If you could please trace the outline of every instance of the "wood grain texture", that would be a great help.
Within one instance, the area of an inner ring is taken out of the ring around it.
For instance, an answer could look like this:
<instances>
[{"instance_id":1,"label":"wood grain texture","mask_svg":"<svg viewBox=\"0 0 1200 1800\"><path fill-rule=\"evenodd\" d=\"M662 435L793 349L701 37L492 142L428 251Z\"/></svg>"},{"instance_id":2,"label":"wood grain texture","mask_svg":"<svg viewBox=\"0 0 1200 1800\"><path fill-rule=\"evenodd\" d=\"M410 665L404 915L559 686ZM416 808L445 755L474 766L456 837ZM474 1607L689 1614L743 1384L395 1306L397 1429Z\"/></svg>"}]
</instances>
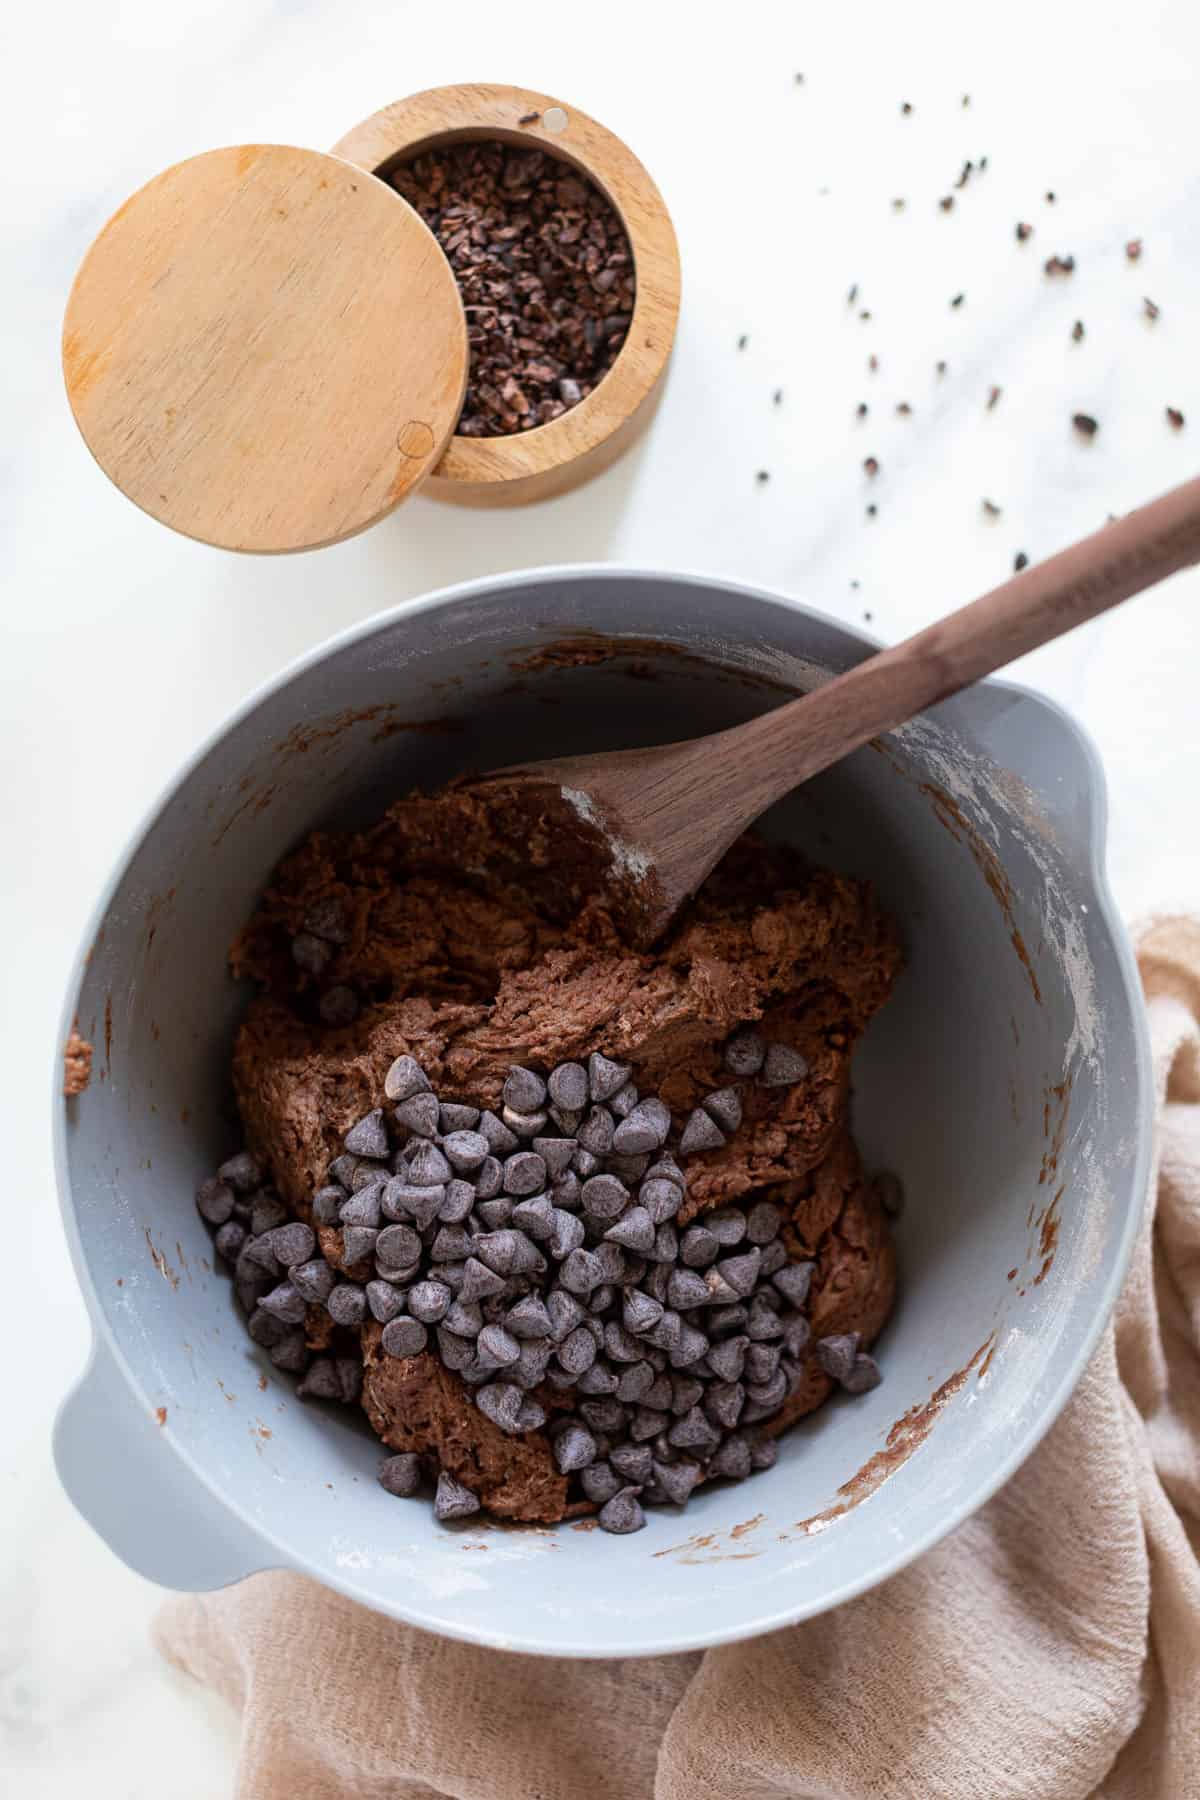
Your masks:
<instances>
[{"instance_id":1,"label":"wood grain texture","mask_svg":"<svg viewBox=\"0 0 1200 1800\"><path fill-rule=\"evenodd\" d=\"M640 938L651 941L744 829L785 793L874 738L1038 647L1200 560L1200 479L1195 479L999 587L898 645L880 652L810 693L733 729L679 744L557 760L518 771L535 790L550 785L587 798L584 808L623 849L621 888L641 912L633 927ZM630 866L648 871L631 884Z\"/></svg>"},{"instance_id":2,"label":"wood grain texture","mask_svg":"<svg viewBox=\"0 0 1200 1800\"><path fill-rule=\"evenodd\" d=\"M98 463L124 493L153 517L194 538L232 550L283 553L335 542L362 531L403 501L438 462L461 411L468 363L465 320L456 283L432 232L393 190L332 155L280 146L253 145L213 151L167 169L129 199L99 234L79 270L67 308L63 339L64 374L75 420Z\"/></svg>"},{"instance_id":3,"label":"wood grain texture","mask_svg":"<svg viewBox=\"0 0 1200 1800\"><path fill-rule=\"evenodd\" d=\"M334 146L334 154L381 176L423 147L455 140L494 139L541 148L575 165L601 189L615 207L630 240L636 274L635 307L627 337L612 369L584 401L547 425L505 437L453 438L423 492L458 504L498 506L529 503L568 490L608 466L641 435L656 408L673 345L680 302L680 267L675 233L662 197L645 168L621 140L580 111L541 93L509 86L472 84L428 90L388 106L353 128ZM554 133L545 121L564 114L565 128Z\"/></svg>"}]
</instances>

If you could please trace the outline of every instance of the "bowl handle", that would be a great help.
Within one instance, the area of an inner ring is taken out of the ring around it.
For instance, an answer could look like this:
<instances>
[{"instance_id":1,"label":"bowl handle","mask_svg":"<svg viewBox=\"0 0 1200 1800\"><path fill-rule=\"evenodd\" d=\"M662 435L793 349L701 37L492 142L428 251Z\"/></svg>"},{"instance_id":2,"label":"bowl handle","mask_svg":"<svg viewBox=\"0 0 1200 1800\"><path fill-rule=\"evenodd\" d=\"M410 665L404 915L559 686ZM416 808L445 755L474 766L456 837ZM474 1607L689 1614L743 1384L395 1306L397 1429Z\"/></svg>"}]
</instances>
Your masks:
<instances>
[{"instance_id":1,"label":"bowl handle","mask_svg":"<svg viewBox=\"0 0 1200 1800\"><path fill-rule=\"evenodd\" d=\"M162 1586L182 1591L205 1591L222 1587L280 1562L264 1542L208 1493L167 1441L166 1424L140 1407L107 1348L95 1342L88 1368L59 1408L53 1432L53 1452L58 1475L73 1505L112 1550L131 1570Z\"/></svg>"}]
</instances>

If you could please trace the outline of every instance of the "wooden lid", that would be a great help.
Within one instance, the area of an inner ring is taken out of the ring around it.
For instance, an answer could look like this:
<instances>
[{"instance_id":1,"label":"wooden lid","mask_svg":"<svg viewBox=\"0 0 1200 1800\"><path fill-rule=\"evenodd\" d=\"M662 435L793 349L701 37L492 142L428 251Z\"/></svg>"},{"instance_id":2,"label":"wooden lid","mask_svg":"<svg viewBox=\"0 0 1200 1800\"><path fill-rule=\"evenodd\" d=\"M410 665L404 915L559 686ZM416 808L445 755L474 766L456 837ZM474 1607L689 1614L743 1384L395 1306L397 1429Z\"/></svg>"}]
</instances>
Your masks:
<instances>
[{"instance_id":1,"label":"wooden lid","mask_svg":"<svg viewBox=\"0 0 1200 1800\"><path fill-rule=\"evenodd\" d=\"M90 450L109 478L144 511L184 534L223 548L261 552L295 551L341 541L375 522L412 494L442 455L461 410L468 367L466 324L454 276L432 233L395 191L345 160L305 149L253 144L210 152L165 170L129 199L101 231L78 272L64 322L64 372L73 413Z\"/></svg>"}]
</instances>

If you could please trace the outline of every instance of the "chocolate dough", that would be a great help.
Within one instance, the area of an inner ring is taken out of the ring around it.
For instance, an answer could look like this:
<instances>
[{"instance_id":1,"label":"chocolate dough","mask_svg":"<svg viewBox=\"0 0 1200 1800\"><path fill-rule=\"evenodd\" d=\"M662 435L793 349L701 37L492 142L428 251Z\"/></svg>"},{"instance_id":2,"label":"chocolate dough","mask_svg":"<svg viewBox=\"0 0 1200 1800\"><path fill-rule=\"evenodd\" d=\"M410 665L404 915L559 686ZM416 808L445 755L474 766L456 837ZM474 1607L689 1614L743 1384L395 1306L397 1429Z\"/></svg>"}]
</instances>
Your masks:
<instances>
[{"instance_id":1,"label":"chocolate dough","mask_svg":"<svg viewBox=\"0 0 1200 1800\"><path fill-rule=\"evenodd\" d=\"M561 840L463 787L398 801L372 829L356 834L313 833L282 865L232 952L233 971L259 984L234 1047L233 1080L250 1148L268 1164L283 1198L303 1218L347 1129L380 1101L386 1069L403 1052L418 1059L441 1098L494 1107L511 1062L543 1068L598 1052L632 1063L639 1088L662 1096L679 1126L704 1095L730 1082L722 1067L722 1044L746 1022L803 1053L808 1073L791 1088L744 1085L744 1124L722 1149L688 1158L689 1192L679 1223L710 1206L763 1193L789 1209L789 1248L818 1262L809 1306L816 1336L855 1329L869 1345L895 1298L894 1260L884 1216L861 1170L847 1127L850 1055L858 1035L889 993L901 963L897 937L866 884L806 865L796 853L748 836L737 843L657 949L639 954L624 944L601 896L556 853ZM564 1515L567 1488L540 1433L508 1438L477 1411L466 1388L429 1352L412 1359L388 1358L372 1324L364 1328L364 1406L377 1433L394 1449L428 1452L503 1518L554 1520ZM290 947L315 905L334 899L343 909L346 935L318 979L296 966ZM320 993L334 984L353 988L362 1008L353 1025L326 1026L316 1009ZM809 1379L768 1429L781 1429L825 1398L831 1384L811 1358ZM325 1228L321 1248L336 1252L339 1232ZM544 1389L543 1404L563 1404L557 1390Z\"/></svg>"}]
</instances>

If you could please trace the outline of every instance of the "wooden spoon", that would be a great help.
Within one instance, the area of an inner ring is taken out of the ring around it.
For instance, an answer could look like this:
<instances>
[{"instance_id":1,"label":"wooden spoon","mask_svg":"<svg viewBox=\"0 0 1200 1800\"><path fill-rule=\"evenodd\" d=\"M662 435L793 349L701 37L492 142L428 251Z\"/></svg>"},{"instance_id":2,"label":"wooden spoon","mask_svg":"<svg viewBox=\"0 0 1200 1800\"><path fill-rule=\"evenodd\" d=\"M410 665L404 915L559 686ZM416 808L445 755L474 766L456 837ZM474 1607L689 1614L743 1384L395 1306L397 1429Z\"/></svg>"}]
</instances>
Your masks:
<instances>
[{"instance_id":1,"label":"wooden spoon","mask_svg":"<svg viewBox=\"0 0 1200 1800\"><path fill-rule=\"evenodd\" d=\"M592 835L635 942L651 943L746 827L787 792L872 739L1026 653L1200 560L1200 481L1199 477L1166 494L809 693L737 727L676 744L556 759L502 771L502 779L539 805L551 788L559 819L569 816L575 832Z\"/></svg>"}]
</instances>

